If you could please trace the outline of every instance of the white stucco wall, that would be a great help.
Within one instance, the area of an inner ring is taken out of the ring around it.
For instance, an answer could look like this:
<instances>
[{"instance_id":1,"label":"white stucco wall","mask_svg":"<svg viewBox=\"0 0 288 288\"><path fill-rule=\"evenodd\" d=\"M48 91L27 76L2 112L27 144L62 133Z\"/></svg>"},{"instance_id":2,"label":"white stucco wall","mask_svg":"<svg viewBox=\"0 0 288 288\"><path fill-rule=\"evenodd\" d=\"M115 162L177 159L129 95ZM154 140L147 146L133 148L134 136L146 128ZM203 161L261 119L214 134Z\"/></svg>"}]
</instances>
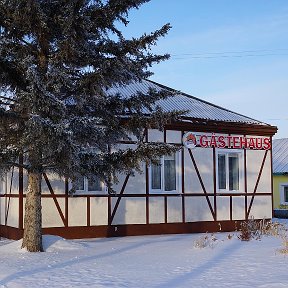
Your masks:
<instances>
[{"instance_id":1,"label":"white stucco wall","mask_svg":"<svg viewBox=\"0 0 288 288\"><path fill-rule=\"evenodd\" d=\"M222 221L226 220L230 220L230 197L226 196L217 196L217 220Z\"/></svg>"},{"instance_id":2,"label":"white stucco wall","mask_svg":"<svg viewBox=\"0 0 288 288\"><path fill-rule=\"evenodd\" d=\"M145 224L146 222L145 198L133 197L129 198L123 197L120 202L112 224L114 225L123 224ZM112 202L112 212L114 207L117 200L115 197Z\"/></svg>"},{"instance_id":3,"label":"white stucco wall","mask_svg":"<svg viewBox=\"0 0 288 288\"><path fill-rule=\"evenodd\" d=\"M252 193L254 191L257 180L265 153L265 151L263 150L247 150L247 182L248 192ZM269 150L264 164L264 165L258 186L256 192L271 192L271 154Z\"/></svg>"},{"instance_id":4,"label":"white stucco wall","mask_svg":"<svg viewBox=\"0 0 288 288\"><path fill-rule=\"evenodd\" d=\"M5 223L5 202L4 198L0 198L0 225L4 225Z\"/></svg>"},{"instance_id":5,"label":"white stucco wall","mask_svg":"<svg viewBox=\"0 0 288 288\"><path fill-rule=\"evenodd\" d=\"M68 212L69 210L68 217L68 225L71 226L86 226L87 224L87 201L86 197L72 197L68 199L68 208L69 206Z\"/></svg>"},{"instance_id":6,"label":"white stucco wall","mask_svg":"<svg viewBox=\"0 0 288 288\"><path fill-rule=\"evenodd\" d=\"M63 227L64 225L56 206L54 200L51 198L42 198L42 222L43 228L48 227ZM57 198L58 203L65 218L65 199L63 198Z\"/></svg>"},{"instance_id":7,"label":"white stucco wall","mask_svg":"<svg viewBox=\"0 0 288 288\"><path fill-rule=\"evenodd\" d=\"M90 224L93 225L108 225L108 198L106 197L102 197L92 198L91 196L90 201Z\"/></svg>"},{"instance_id":8,"label":"white stucco wall","mask_svg":"<svg viewBox=\"0 0 288 288\"><path fill-rule=\"evenodd\" d=\"M250 213L249 218L254 217L255 219L272 218L272 201L271 196L267 195L268 196L260 196L254 197L254 199L252 207ZM248 197L248 208L250 203L252 197Z\"/></svg>"},{"instance_id":9,"label":"white stucco wall","mask_svg":"<svg viewBox=\"0 0 288 288\"><path fill-rule=\"evenodd\" d=\"M207 202L206 197L198 196L200 197L185 197L185 218L186 222L209 221L213 221L213 217L211 213ZM212 208L214 204L214 200L213 197L209 197Z\"/></svg>"},{"instance_id":10,"label":"white stucco wall","mask_svg":"<svg viewBox=\"0 0 288 288\"><path fill-rule=\"evenodd\" d=\"M232 197L232 220L238 220L245 219L245 197L243 196Z\"/></svg>"},{"instance_id":11,"label":"white stucco wall","mask_svg":"<svg viewBox=\"0 0 288 288\"><path fill-rule=\"evenodd\" d=\"M166 143L177 144L181 144L182 142L182 132L180 131L166 130Z\"/></svg>"},{"instance_id":12,"label":"white stucco wall","mask_svg":"<svg viewBox=\"0 0 288 288\"><path fill-rule=\"evenodd\" d=\"M9 206L7 221L7 225L13 227L18 227L19 217L19 202L18 198L10 198L10 205L9 202L9 198L7 198L6 207L7 210L8 208L8 204ZM4 209L4 211L7 211L5 208Z\"/></svg>"},{"instance_id":13,"label":"white stucco wall","mask_svg":"<svg viewBox=\"0 0 288 288\"><path fill-rule=\"evenodd\" d=\"M126 184L125 190L125 194L145 194L146 192L146 188L145 169L145 165L142 165L142 169L143 173L135 173L134 175L130 175L127 183ZM126 177L127 176L122 174L117 176L119 181L117 184L113 185L113 188L116 192L118 194L120 193L124 183Z\"/></svg>"},{"instance_id":14,"label":"white stucco wall","mask_svg":"<svg viewBox=\"0 0 288 288\"><path fill-rule=\"evenodd\" d=\"M164 132L162 131L160 131L156 129L148 129L148 142L164 142Z\"/></svg>"},{"instance_id":15,"label":"white stucco wall","mask_svg":"<svg viewBox=\"0 0 288 288\"><path fill-rule=\"evenodd\" d=\"M149 200L149 223L163 223L165 222L164 199L163 197L151 197Z\"/></svg>"},{"instance_id":16,"label":"white stucco wall","mask_svg":"<svg viewBox=\"0 0 288 288\"><path fill-rule=\"evenodd\" d=\"M172 197L167 199L167 217L168 223L173 223L182 222L182 197L178 196L174 197Z\"/></svg>"}]
</instances>

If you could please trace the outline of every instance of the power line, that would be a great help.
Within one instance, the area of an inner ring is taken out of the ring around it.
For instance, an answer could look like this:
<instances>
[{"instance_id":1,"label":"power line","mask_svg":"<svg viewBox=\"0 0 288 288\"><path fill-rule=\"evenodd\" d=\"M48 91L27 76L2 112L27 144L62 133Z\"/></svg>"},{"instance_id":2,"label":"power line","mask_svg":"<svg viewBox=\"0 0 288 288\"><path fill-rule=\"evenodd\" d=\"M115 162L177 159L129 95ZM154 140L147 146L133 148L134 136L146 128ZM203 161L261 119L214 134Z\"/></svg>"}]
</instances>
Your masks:
<instances>
[{"instance_id":1,"label":"power line","mask_svg":"<svg viewBox=\"0 0 288 288\"><path fill-rule=\"evenodd\" d=\"M172 54L172 56L191 55L201 55L218 54L224 54L235 53L239 54L240 53L247 53L262 52L266 52L283 51L288 51L288 48L282 48L280 49L267 49L249 50L231 51L216 52L212 52L194 53L188 53Z\"/></svg>"},{"instance_id":2,"label":"power line","mask_svg":"<svg viewBox=\"0 0 288 288\"><path fill-rule=\"evenodd\" d=\"M260 54L262 55L257 54L239 55L231 55L213 56L197 56L179 57L173 57L171 58L177 60L192 59L205 59L222 58L237 58L254 57L272 56L283 56L288 55L288 53L284 54Z\"/></svg>"},{"instance_id":3,"label":"power line","mask_svg":"<svg viewBox=\"0 0 288 288\"><path fill-rule=\"evenodd\" d=\"M269 118L265 120L274 121L288 121L288 118L271 118L269 119Z\"/></svg>"},{"instance_id":4,"label":"power line","mask_svg":"<svg viewBox=\"0 0 288 288\"><path fill-rule=\"evenodd\" d=\"M192 53L188 53L172 54L172 59L178 60L185 59L198 59L229 58L233 58L254 57L275 56L281 56L288 55L288 53L278 53L281 52L288 51L288 48L283 48L281 49L266 49L252 50L232 51L214 52Z\"/></svg>"}]
</instances>

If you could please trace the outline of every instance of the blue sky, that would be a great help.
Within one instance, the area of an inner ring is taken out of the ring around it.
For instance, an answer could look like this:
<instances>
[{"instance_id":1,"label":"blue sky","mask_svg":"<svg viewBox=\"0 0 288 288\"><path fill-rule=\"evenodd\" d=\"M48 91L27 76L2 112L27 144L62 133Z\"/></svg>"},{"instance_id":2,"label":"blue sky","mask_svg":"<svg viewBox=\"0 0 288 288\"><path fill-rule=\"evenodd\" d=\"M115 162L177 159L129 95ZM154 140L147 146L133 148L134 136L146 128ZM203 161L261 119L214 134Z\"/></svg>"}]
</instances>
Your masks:
<instances>
[{"instance_id":1,"label":"blue sky","mask_svg":"<svg viewBox=\"0 0 288 288\"><path fill-rule=\"evenodd\" d=\"M155 74L150 78L155 81L240 113L279 127L276 138L288 137L288 115L287 111L288 77L288 0L157 0L153 0L128 14L130 23L124 31L126 36L138 36L145 32L150 32L160 27L167 22L171 23L172 28L168 35L159 41L153 52L171 54L170 60L154 66L152 70Z\"/></svg>"}]
</instances>

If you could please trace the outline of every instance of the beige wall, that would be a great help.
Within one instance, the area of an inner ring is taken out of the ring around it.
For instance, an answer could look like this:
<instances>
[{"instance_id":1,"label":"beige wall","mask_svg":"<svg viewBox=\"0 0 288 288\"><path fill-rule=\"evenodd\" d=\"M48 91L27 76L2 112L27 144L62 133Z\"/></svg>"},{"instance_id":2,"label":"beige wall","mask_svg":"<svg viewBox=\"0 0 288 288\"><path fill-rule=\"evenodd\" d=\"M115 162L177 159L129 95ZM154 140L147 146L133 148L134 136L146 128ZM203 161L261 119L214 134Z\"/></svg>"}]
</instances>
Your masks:
<instances>
[{"instance_id":1,"label":"beige wall","mask_svg":"<svg viewBox=\"0 0 288 288\"><path fill-rule=\"evenodd\" d=\"M275 209L279 209L281 204L282 204L282 207L288 208L286 203L284 202L283 198L284 198L283 194L281 196L281 192L283 193L281 187L283 185L288 185L288 175L273 175L273 193L274 207Z\"/></svg>"}]
</instances>

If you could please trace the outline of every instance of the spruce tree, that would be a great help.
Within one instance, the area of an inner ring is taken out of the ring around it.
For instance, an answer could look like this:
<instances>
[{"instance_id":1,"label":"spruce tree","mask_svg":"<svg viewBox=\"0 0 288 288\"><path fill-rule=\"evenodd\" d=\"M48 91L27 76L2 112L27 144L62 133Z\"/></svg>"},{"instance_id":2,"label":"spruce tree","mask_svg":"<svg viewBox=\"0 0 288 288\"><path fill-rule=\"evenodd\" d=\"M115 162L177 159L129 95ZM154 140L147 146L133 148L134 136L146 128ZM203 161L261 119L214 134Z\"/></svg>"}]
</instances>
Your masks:
<instances>
[{"instance_id":1,"label":"spruce tree","mask_svg":"<svg viewBox=\"0 0 288 288\"><path fill-rule=\"evenodd\" d=\"M152 127L162 129L165 124L179 115L177 111L165 112L154 104L157 100L171 97L171 92L150 90L146 96L139 92L129 97L123 97L114 89L151 76L150 65L168 59L168 55L156 55L151 52L159 37L163 37L170 29L170 25L166 24L158 30L133 39L125 39L118 27L128 25L128 12L132 9L136 9L147 0L0 0L0 121L0 167L2 175L14 166L24 168L28 177L25 209L23 247L30 251L42 251L41 220L41 181L43 173L56 173L61 177L76 179L78 175L98 175L109 188L109 192L113 193L112 184L120 173L132 173L140 168L140 163L174 151L175 147L159 143L148 144L143 141L145 128ZM133 149L123 149L118 144L119 139L130 139L131 135L137 136L137 147ZM24 161L18 161L19 155L23 155Z\"/></svg>"}]
</instances>

